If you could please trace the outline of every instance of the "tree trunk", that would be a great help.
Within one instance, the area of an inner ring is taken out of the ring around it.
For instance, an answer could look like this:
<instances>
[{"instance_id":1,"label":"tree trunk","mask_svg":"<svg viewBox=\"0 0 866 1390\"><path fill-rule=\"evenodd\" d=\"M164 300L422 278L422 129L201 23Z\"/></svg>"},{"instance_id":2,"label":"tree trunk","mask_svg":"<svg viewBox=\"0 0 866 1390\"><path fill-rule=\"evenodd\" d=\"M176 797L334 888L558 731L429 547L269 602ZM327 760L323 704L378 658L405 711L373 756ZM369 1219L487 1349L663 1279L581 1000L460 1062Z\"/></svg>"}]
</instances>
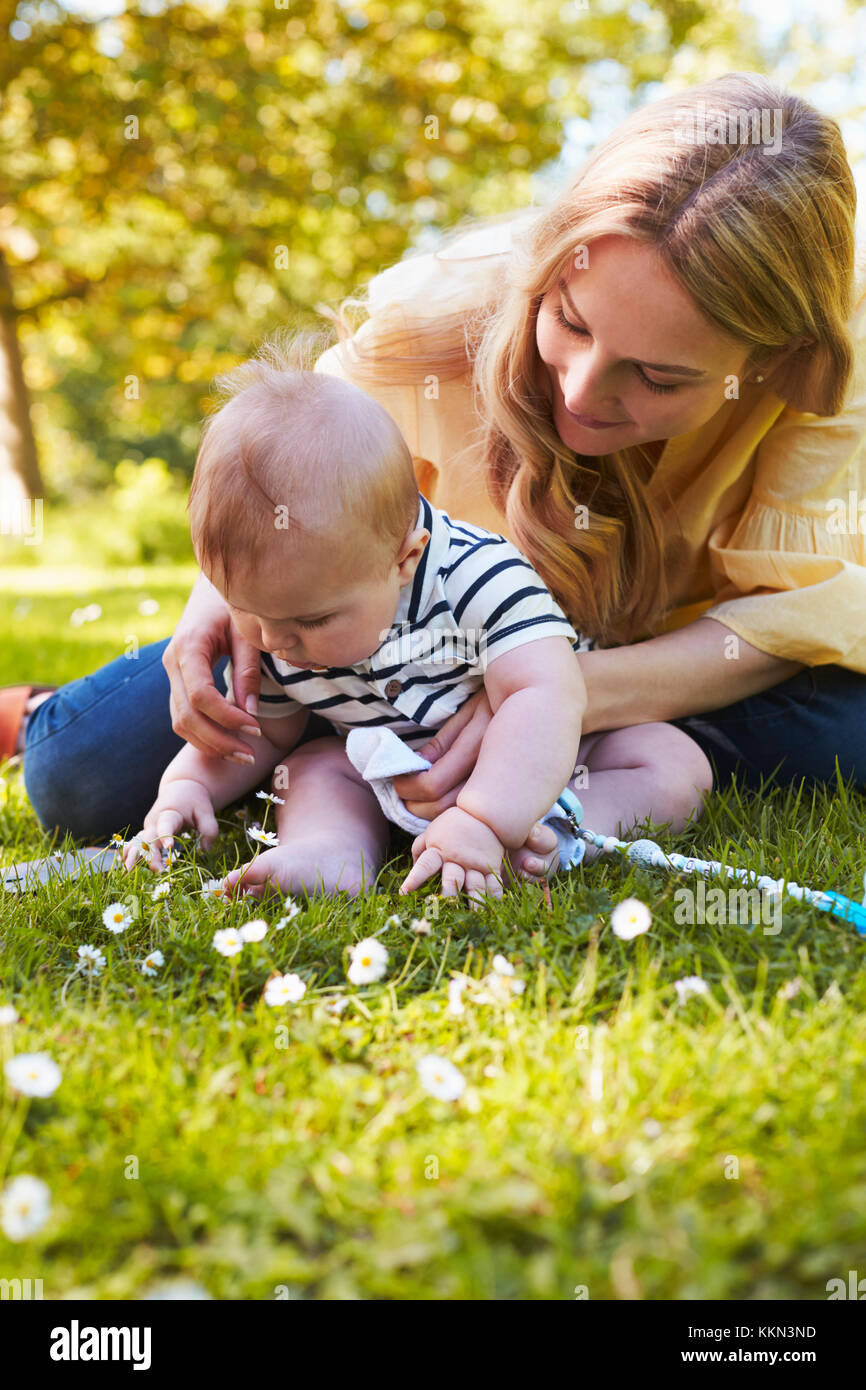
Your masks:
<instances>
[{"instance_id":1,"label":"tree trunk","mask_svg":"<svg viewBox=\"0 0 866 1390\"><path fill-rule=\"evenodd\" d=\"M28 499L32 503L44 494L29 409L29 398L24 378L11 280L5 258L0 250L0 533L19 533L16 516L20 517L21 529L27 529Z\"/></svg>"}]
</instances>

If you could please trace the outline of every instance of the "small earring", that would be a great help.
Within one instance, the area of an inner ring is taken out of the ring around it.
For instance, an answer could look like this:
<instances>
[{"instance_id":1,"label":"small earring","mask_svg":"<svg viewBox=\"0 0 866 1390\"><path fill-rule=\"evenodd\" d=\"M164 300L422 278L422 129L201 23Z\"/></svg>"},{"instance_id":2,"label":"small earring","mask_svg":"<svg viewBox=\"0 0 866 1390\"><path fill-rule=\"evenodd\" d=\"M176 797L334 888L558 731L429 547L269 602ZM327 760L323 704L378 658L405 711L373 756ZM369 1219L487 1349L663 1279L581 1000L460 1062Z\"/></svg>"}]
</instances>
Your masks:
<instances>
[{"instance_id":1,"label":"small earring","mask_svg":"<svg viewBox=\"0 0 866 1390\"><path fill-rule=\"evenodd\" d=\"M757 375L754 379L756 383L761 383L765 380L764 379L763 375Z\"/></svg>"}]
</instances>

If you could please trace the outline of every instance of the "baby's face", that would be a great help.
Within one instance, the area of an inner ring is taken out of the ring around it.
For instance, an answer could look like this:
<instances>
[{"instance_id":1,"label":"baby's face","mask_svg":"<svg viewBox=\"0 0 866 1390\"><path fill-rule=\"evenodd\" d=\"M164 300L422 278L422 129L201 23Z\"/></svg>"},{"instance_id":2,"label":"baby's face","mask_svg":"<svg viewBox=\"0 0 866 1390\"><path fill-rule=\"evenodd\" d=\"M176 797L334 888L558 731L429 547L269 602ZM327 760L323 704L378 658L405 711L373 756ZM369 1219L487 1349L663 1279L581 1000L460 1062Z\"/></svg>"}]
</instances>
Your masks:
<instances>
[{"instance_id":1,"label":"baby's face","mask_svg":"<svg viewBox=\"0 0 866 1390\"><path fill-rule=\"evenodd\" d=\"M284 555L265 555L257 567L232 577L228 593L221 589L236 627L252 645L302 669L349 666L369 658L382 644L394 622L402 586L411 580L430 534L424 530L412 530L385 575L359 573L357 564L341 563L339 554L294 548L288 564Z\"/></svg>"}]
</instances>

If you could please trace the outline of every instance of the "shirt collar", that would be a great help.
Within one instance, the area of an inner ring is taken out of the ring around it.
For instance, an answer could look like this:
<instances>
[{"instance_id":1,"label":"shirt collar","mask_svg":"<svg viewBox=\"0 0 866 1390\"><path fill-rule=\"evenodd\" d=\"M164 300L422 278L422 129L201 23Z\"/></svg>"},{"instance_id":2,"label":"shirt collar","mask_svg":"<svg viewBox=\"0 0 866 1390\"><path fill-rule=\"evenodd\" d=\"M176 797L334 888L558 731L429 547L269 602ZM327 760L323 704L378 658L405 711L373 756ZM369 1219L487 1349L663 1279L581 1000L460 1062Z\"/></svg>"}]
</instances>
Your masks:
<instances>
[{"instance_id":1,"label":"shirt collar","mask_svg":"<svg viewBox=\"0 0 866 1390\"><path fill-rule=\"evenodd\" d=\"M429 530L430 537L411 581L401 587L399 603L392 627L397 627L402 624L413 626L420 622L428 610L440 571L448 557L450 549L450 533L443 514L430 503L423 495L419 493L419 504L415 527Z\"/></svg>"}]
</instances>

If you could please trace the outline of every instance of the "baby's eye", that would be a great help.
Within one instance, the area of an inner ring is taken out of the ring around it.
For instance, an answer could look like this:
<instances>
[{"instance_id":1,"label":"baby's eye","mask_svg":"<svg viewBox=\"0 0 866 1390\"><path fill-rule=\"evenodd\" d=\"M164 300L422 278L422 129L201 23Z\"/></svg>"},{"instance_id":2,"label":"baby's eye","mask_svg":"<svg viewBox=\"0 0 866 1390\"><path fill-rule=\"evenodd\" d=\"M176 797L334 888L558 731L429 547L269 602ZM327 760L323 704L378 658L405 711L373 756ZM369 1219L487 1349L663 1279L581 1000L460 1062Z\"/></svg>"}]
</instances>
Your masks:
<instances>
[{"instance_id":1,"label":"baby's eye","mask_svg":"<svg viewBox=\"0 0 866 1390\"><path fill-rule=\"evenodd\" d=\"M328 614L314 621L303 622L298 619L298 625L308 629L321 627L331 620L335 615L333 614Z\"/></svg>"}]
</instances>

